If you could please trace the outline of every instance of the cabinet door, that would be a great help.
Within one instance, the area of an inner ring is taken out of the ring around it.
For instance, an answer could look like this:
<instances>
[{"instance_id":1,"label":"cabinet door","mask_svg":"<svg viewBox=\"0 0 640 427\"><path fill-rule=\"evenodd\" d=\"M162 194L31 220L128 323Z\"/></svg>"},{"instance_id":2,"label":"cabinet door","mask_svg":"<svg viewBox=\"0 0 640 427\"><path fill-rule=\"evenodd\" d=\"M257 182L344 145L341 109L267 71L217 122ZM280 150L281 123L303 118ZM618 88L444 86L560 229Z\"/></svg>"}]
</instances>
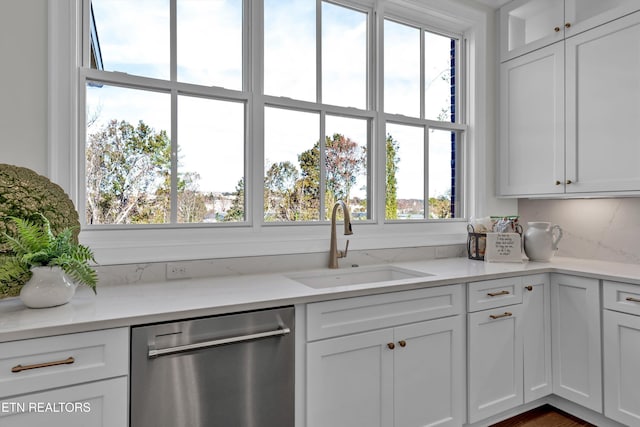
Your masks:
<instances>
[{"instance_id":1,"label":"cabinet door","mask_svg":"<svg viewBox=\"0 0 640 427\"><path fill-rule=\"evenodd\" d=\"M469 422L472 423L517 406L523 404L523 351L521 327L522 305L518 304L497 309L489 310L468 314L469 364Z\"/></svg>"},{"instance_id":2,"label":"cabinet door","mask_svg":"<svg viewBox=\"0 0 640 427\"><path fill-rule=\"evenodd\" d=\"M553 43L562 39L563 35L564 13L562 1L554 0L516 0L509 3L500 9L500 20L501 60L504 61Z\"/></svg>"},{"instance_id":3,"label":"cabinet door","mask_svg":"<svg viewBox=\"0 0 640 427\"><path fill-rule=\"evenodd\" d=\"M307 344L307 427L314 427L359 427L387 427L393 424L393 351L386 345L394 343L393 328L330 339Z\"/></svg>"},{"instance_id":4,"label":"cabinet door","mask_svg":"<svg viewBox=\"0 0 640 427\"><path fill-rule=\"evenodd\" d=\"M553 393L597 412L602 412L601 349L601 332L599 298L599 281L594 279L555 274L551 278L552 338Z\"/></svg>"},{"instance_id":5,"label":"cabinet door","mask_svg":"<svg viewBox=\"0 0 640 427\"><path fill-rule=\"evenodd\" d=\"M455 316L395 328L394 373L394 399L395 427L426 426L459 426L464 423L463 416L465 395L464 390L464 316Z\"/></svg>"},{"instance_id":6,"label":"cabinet door","mask_svg":"<svg viewBox=\"0 0 640 427\"><path fill-rule=\"evenodd\" d=\"M499 193L505 196L563 193L564 188L564 46L561 42L501 64L500 77L500 132L499 163Z\"/></svg>"},{"instance_id":7,"label":"cabinet door","mask_svg":"<svg viewBox=\"0 0 640 427\"><path fill-rule=\"evenodd\" d=\"M0 413L0 424L4 427L39 427L43 426L52 427L124 427L128 425L128 384L126 376L113 379L93 382L61 388L45 392L23 395L0 401L0 406L4 409Z\"/></svg>"},{"instance_id":8,"label":"cabinet door","mask_svg":"<svg viewBox=\"0 0 640 427\"><path fill-rule=\"evenodd\" d=\"M604 362L605 396L605 416L629 426L635 426L640 425L640 371L637 366L640 359L640 317L604 310Z\"/></svg>"},{"instance_id":9,"label":"cabinet door","mask_svg":"<svg viewBox=\"0 0 640 427\"><path fill-rule=\"evenodd\" d=\"M523 317L524 373L524 402L527 403L552 393L551 344L550 285L548 275L536 275L523 278L524 293L523 298Z\"/></svg>"},{"instance_id":10,"label":"cabinet door","mask_svg":"<svg viewBox=\"0 0 640 427\"><path fill-rule=\"evenodd\" d=\"M636 13L566 40L567 106L567 179L573 182L565 188L567 192L640 191L640 146L637 142L640 110L640 13Z\"/></svg>"}]
</instances>

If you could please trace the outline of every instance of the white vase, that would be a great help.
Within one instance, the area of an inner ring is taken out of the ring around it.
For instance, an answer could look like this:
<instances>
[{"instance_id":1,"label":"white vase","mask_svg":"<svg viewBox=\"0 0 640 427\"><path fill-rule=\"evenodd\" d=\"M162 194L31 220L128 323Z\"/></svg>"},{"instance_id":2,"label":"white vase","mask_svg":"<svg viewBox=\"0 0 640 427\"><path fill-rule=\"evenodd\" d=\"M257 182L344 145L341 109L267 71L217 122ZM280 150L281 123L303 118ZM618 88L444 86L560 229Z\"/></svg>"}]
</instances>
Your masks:
<instances>
[{"instance_id":1,"label":"white vase","mask_svg":"<svg viewBox=\"0 0 640 427\"><path fill-rule=\"evenodd\" d=\"M34 308L41 308L58 306L65 304L72 298L75 293L77 286L63 271L60 267L34 267L31 269L32 275L31 279L23 286L20 293L20 297L22 301L27 307Z\"/></svg>"},{"instance_id":2,"label":"white vase","mask_svg":"<svg viewBox=\"0 0 640 427\"><path fill-rule=\"evenodd\" d=\"M547 261L551 259L557 249L557 245L563 235L562 230L558 225L552 225L548 222L528 222L528 228L524 235L524 248L526 256L532 261Z\"/></svg>"}]
</instances>

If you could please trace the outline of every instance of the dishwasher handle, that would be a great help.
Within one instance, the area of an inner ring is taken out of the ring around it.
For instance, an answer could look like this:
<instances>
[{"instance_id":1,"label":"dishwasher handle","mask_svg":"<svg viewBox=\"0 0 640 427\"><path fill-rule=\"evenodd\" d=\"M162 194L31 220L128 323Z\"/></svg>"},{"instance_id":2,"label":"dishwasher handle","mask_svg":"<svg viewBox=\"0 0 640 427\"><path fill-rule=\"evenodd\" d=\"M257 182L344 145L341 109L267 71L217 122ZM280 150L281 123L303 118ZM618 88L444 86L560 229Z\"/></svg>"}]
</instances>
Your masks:
<instances>
[{"instance_id":1,"label":"dishwasher handle","mask_svg":"<svg viewBox=\"0 0 640 427\"><path fill-rule=\"evenodd\" d=\"M282 336L289 334L292 331L288 328L279 328L275 330L257 333L214 340L197 343L183 345L165 348L157 349L153 346L149 346L148 355L149 360L160 356L196 350L214 347L224 345L255 340L264 338Z\"/></svg>"}]
</instances>

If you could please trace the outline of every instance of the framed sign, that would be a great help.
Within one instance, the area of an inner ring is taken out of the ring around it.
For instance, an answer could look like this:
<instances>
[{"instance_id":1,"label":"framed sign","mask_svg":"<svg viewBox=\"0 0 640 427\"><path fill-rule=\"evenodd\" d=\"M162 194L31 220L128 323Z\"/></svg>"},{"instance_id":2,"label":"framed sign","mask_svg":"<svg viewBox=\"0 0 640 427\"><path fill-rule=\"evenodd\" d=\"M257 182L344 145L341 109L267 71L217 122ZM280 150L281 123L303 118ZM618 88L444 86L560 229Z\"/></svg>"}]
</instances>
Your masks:
<instances>
[{"instance_id":1,"label":"framed sign","mask_svg":"<svg viewBox=\"0 0 640 427\"><path fill-rule=\"evenodd\" d=\"M487 233L485 256L485 261L490 262L522 262L522 254L521 235L517 233Z\"/></svg>"}]
</instances>

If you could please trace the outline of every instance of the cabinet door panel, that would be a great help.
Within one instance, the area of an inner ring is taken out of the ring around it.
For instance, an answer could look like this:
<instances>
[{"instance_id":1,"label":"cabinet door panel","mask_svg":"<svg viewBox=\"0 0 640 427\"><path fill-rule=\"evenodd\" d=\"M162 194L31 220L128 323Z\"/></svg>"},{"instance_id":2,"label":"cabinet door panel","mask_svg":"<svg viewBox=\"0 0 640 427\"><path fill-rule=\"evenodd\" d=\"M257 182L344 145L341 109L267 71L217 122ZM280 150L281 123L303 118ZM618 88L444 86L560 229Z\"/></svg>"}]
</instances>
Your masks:
<instances>
[{"instance_id":1,"label":"cabinet door panel","mask_svg":"<svg viewBox=\"0 0 640 427\"><path fill-rule=\"evenodd\" d=\"M637 364L640 359L640 317L604 310L604 342L605 396L605 416L627 425L640 425L640 371Z\"/></svg>"},{"instance_id":2,"label":"cabinet door panel","mask_svg":"<svg viewBox=\"0 0 640 427\"><path fill-rule=\"evenodd\" d=\"M342 427L387 427L393 424L392 392L393 382L393 351L387 347L387 343L392 343L394 338L392 328L372 332L325 340L307 344L307 427Z\"/></svg>"},{"instance_id":3,"label":"cabinet door panel","mask_svg":"<svg viewBox=\"0 0 640 427\"><path fill-rule=\"evenodd\" d=\"M567 179L573 182L565 188L567 192L630 191L640 190L640 146L637 142L637 136L640 130L640 51L640 13L635 13L604 26L585 32L566 41L567 93Z\"/></svg>"},{"instance_id":4,"label":"cabinet door panel","mask_svg":"<svg viewBox=\"0 0 640 427\"><path fill-rule=\"evenodd\" d=\"M564 49L563 43L557 43L526 55L501 64L500 79L500 108L499 191L501 195L525 195L563 193L564 189Z\"/></svg>"},{"instance_id":5,"label":"cabinet door panel","mask_svg":"<svg viewBox=\"0 0 640 427\"><path fill-rule=\"evenodd\" d=\"M462 415L464 406L464 345L463 341L464 327L464 316L456 316L396 328L395 333L396 346L394 352L394 410L396 427L423 426L460 426L463 422Z\"/></svg>"},{"instance_id":6,"label":"cabinet door panel","mask_svg":"<svg viewBox=\"0 0 640 427\"><path fill-rule=\"evenodd\" d=\"M597 412L602 412L601 349L601 333L599 299L599 281L594 279L555 274L552 277L552 291L552 321L553 325L552 338L553 392L558 395Z\"/></svg>"},{"instance_id":7,"label":"cabinet door panel","mask_svg":"<svg viewBox=\"0 0 640 427\"><path fill-rule=\"evenodd\" d=\"M523 404L523 352L521 328L522 304L468 314L469 360L469 421L473 423L519 405Z\"/></svg>"},{"instance_id":8,"label":"cabinet door panel","mask_svg":"<svg viewBox=\"0 0 640 427\"><path fill-rule=\"evenodd\" d=\"M527 403L552 393L551 345L550 285L548 275L540 275L522 278L525 289L523 296L523 330L524 360L524 402Z\"/></svg>"},{"instance_id":9,"label":"cabinet door panel","mask_svg":"<svg viewBox=\"0 0 640 427\"><path fill-rule=\"evenodd\" d=\"M613 20L640 9L640 5L637 0L565 0L565 23L569 23L569 28L565 27L565 36L570 37L589 29Z\"/></svg>"},{"instance_id":10,"label":"cabinet door panel","mask_svg":"<svg viewBox=\"0 0 640 427\"><path fill-rule=\"evenodd\" d=\"M128 423L128 382L126 377L119 377L114 379L99 381L57 389L45 392L29 394L15 397L0 402L4 409L6 404L12 409L8 411L0 411L0 425L4 427L39 427L43 426L52 427L126 427Z\"/></svg>"}]
</instances>

